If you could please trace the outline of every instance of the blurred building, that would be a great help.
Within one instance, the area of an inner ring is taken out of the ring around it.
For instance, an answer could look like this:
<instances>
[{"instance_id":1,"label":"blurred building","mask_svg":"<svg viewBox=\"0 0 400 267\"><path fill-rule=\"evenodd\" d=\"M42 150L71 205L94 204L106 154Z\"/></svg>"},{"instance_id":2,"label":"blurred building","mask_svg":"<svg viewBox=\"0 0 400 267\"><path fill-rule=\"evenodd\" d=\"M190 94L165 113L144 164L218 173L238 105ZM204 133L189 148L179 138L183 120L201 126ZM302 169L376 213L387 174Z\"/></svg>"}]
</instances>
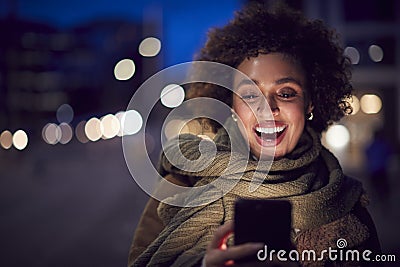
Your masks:
<instances>
[{"instance_id":1,"label":"blurred building","mask_svg":"<svg viewBox=\"0 0 400 267\"><path fill-rule=\"evenodd\" d=\"M40 136L41 128L48 122L56 122L56 111L63 104L68 104L72 107L76 119L71 124L79 123L79 118L87 118L92 115L103 115L104 111L113 112L124 110L132 94L142 81L142 74L141 69L142 61L137 48L142 38L142 25L124 21L114 20L99 20L67 30L60 30L49 25L27 21L13 17L9 17L0 21L0 31L3 37L0 46L0 129L8 129L12 131L19 127L23 127L35 136ZM131 79L122 81L115 78L114 67L121 59L130 59L134 61L137 70Z\"/></svg>"}]
</instances>

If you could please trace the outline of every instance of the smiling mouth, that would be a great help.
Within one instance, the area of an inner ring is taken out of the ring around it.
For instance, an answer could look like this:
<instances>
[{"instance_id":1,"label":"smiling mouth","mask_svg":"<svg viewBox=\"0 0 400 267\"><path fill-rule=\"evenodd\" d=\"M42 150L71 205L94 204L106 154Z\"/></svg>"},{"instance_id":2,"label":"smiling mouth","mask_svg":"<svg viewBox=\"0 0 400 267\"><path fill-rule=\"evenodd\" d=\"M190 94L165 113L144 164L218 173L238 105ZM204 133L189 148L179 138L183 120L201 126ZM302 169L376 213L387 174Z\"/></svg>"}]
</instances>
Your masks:
<instances>
[{"instance_id":1,"label":"smiling mouth","mask_svg":"<svg viewBox=\"0 0 400 267\"><path fill-rule=\"evenodd\" d=\"M287 127L286 125L282 125L284 126L266 127L255 127L255 129L254 130L258 137L264 141L269 141L269 142L273 141L277 139L283 134Z\"/></svg>"}]
</instances>

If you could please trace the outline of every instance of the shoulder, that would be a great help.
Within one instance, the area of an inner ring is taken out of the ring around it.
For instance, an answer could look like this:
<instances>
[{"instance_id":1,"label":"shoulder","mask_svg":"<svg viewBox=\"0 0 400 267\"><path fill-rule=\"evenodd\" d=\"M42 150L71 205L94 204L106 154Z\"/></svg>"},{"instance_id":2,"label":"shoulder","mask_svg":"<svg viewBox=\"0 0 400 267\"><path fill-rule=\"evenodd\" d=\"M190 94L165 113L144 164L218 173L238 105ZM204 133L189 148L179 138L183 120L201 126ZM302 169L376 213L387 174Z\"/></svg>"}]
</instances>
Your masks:
<instances>
[{"instance_id":1,"label":"shoulder","mask_svg":"<svg viewBox=\"0 0 400 267\"><path fill-rule=\"evenodd\" d=\"M362 194L360 198L349 213L334 221L315 228L302 231L298 233L295 239L295 243L297 250L301 253L306 250L314 250L319 256L324 250L328 250L331 248L336 250L341 249L344 251L352 251L357 250L360 254L367 250L371 251L373 255L379 254L381 249L375 225L369 212L366 207L367 201L365 194ZM329 262L330 260L326 258L325 260Z\"/></svg>"}]
</instances>

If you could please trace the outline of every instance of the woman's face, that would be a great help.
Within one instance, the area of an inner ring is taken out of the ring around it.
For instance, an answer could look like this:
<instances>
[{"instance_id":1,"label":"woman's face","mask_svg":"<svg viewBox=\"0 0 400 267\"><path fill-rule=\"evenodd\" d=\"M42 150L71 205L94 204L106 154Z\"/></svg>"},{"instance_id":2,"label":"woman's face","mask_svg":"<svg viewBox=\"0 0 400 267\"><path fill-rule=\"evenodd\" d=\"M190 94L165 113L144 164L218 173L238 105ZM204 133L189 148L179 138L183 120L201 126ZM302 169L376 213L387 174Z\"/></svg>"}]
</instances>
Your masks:
<instances>
[{"instance_id":1,"label":"woman's face","mask_svg":"<svg viewBox=\"0 0 400 267\"><path fill-rule=\"evenodd\" d=\"M292 60L279 53L272 53L268 54L260 54L256 57L245 59L237 68L249 77L257 86L237 76L234 82L233 108L243 123L243 128L238 120L240 130L243 136L248 139L251 151L253 155L260 159L266 159L272 156L276 159L280 158L293 151L303 131L305 124L305 114L311 112L312 108L311 103L306 106L305 95L305 77L302 68Z\"/></svg>"}]
</instances>

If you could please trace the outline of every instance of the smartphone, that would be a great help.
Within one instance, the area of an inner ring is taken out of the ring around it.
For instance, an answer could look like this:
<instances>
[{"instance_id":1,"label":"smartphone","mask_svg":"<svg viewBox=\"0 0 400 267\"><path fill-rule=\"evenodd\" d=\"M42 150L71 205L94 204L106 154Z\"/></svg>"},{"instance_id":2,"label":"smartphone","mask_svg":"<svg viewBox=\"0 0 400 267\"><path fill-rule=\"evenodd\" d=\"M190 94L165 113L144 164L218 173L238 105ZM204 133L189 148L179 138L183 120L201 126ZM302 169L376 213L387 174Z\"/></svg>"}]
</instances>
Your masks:
<instances>
[{"instance_id":1,"label":"smartphone","mask_svg":"<svg viewBox=\"0 0 400 267\"><path fill-rule=\"evenodd\" d=\"M291 211L292 209L290 201L285 200L240 199L235 202L234 225L234 242L237 245L249 242L261 242L268 246L268 250L274 249L276 251L283 249L289 251L292 247L290 236L291 230Z\"/></svg>"}]
</instances>

